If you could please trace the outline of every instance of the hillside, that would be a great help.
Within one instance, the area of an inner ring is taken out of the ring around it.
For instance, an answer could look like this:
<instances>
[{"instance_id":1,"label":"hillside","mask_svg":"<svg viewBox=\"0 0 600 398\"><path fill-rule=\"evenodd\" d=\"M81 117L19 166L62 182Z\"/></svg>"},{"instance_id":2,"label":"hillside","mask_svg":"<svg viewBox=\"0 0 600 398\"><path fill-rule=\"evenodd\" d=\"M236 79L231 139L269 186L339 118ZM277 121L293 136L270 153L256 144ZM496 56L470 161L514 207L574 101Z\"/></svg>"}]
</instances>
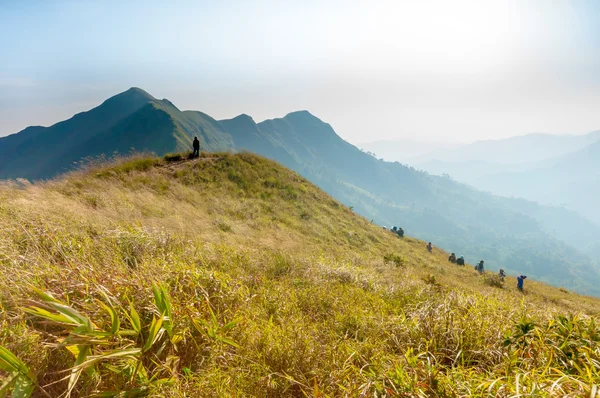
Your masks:
<instances>
[{"instance_id":1,"label":"hillside","mask_svg":"<svg viewBox=\"0 0 600 398\"><path fill-rule=\"evenodd\" d=\"M16 355L8 364L6 351L0 350L0 369L12 369L23 391L33 390L36 396L58 396L71 388L73 396L256 396L416 396L515 395L590 396L592 385L600 383L599 301L527 279L524 294L517 291L513 277L497 286L491 275L479 276L471 266L459 267L446 261L447 252L427 253L424 242L408 237L401 239L362 218L295 173L265 159L249 154L204 154L201 160L185 161L174 155L164 159L138 157L72 174L58 180L35 184L4 184L0 189L0 263L8 272L0 273L0 345Z\"/></svg>"},{"instance_id":2,"label":"hillside","mask_svg":"<svg viewBox=\"0 0 600 398\"><path fill-rule=\"evenodd\" d=\"M142 90L133 88L104 102L99 107L47 128L33 128L0 140L0 178L15 178L44 179L70 169L83 158L111 157L114 152L127 154L132 150L154 152L159 155L190 148L193 136L198 136L204 151L235 151L248 150L274 160L295 171L358 213L381 225L400 225L412 236L431 241L438 247L459 253L473 261L484 259L492 270L503 268L513 275L525 270L534 278L586 294L600 295L600 227L582 218L577 213L524 201L498 197L478 191L448 178L433 176L398 163L385 162L368 155L338 136L332 126L306 111L293 112L283 117L256 123L249 115L219 121L201 112L180 110L167 99L158 100ZM120 109L112 117L106 117L116 107Z\"/></svg>"}]
</instances>

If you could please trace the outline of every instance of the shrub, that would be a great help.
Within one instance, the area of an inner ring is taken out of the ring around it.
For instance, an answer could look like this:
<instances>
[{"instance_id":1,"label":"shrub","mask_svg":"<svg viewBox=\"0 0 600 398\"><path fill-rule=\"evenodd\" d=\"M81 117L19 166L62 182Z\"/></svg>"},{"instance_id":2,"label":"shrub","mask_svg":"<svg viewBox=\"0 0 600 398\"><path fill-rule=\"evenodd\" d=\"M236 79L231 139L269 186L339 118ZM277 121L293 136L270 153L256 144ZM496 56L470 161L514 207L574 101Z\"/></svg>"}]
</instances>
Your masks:
<instances>
[{"instance_id":1,"label":"shrub","mask_svg":"<svg viewBox=\"0 0 600 398\"><path fill-rule=\"evenodd\" d=\"M248 184L247 183L243 176L234 171L230 171L228 174L228 179L233 182L237 184L239 188L244 189L246 189Z\"/></svg>"},{"instance_id":2,"label":"shrub","mask_svg":"<svg viewBox=\"0 0 600 398\"><path fill-rule=\"evenodd\" d=\"M168 153L163 156L164 160L168 162L172 162L179 161L183 159L183 155L180 153Z\"/></svg>"},{"instance_id":3,"label":"shrub","mask_svg":"<svg viewBox=\"0 0 600 398\"><path fill-rule=\"evenodd\" d=\"M97 195L89 194L85 194L83 197L84 201L89 205L94 208L97 208L99 204L99 199Z\"/></svg>"},{"instance_id":4,"label":"shrub","mask_svg":"<svg viewBox=\"0 0 600 398\"><path fill-rule=\"evenodd\" d=\"M423 277L423 281L427 284L434 286L441 286L437 281L436 277L434 275L430 274L426 275L428 276Z\"/></svg>"},{"instance_id":5,"label":"shrub","mask_svg":"<svg viewBox=\"0 0 600 398\"><path fill-rule=\"evenodd\" d=\"M404 266L404 258L396 254L390 253L391 254L384 255L384 263L386 264L390 264L390 263L396 266L396 267L400 267Z\"/></svg>"},{"instance_id":6,"label":"shrub","mask_svg":"<svg viewBox=\"0 0 600 398\"><path fill-rule=\"evenodd\" d=\"M268 188L277 188L281 187L281 181L273 177L269 177L263 181L263 185Z\"/></svg>"},{"instance_id":7,"label":"shrub","mask_svg":"<svg viewBox=\"0 0 600 398\"><path fill-rule=\"evenodd\" d=\"M484 277L484 284L490 286L499 288L503 288L504 286L504 282L498 275L494 274L485 274Z\"/></svg>"},{"instance_id":8,"label":"shrub","mask_svg":"<svg viewBox=\"0 0 600 398\"><path fill-rule=\"evenodd\" d=\"M300 218L304 220L306 220L310 219L311 215L307 211L303 210L300 213Z\"/></svg>"},{"instance_id":9,"label":"shrub","mask_svg":"<svg viewBox=\"0 0 600 398\"><path fill-rule=\"evenodd\" d=\"M226 232L231 232L232 230L231 226L228 224L224 222L219 222L217 225L217 226L221 231Z\"/></svg>"},{"instance_id":10,"label":"shrub","mask_svg":"<svg viewBox=\"0 0 600 398\"><path fill-rule=\"evenodd\" d=\"M291 269L291 263L289 258L284 253L278 252L273 256L273 262L268 271L269 271L270 276L276 279L281 277L289 273Z\"/></svg>"}]
</instances>

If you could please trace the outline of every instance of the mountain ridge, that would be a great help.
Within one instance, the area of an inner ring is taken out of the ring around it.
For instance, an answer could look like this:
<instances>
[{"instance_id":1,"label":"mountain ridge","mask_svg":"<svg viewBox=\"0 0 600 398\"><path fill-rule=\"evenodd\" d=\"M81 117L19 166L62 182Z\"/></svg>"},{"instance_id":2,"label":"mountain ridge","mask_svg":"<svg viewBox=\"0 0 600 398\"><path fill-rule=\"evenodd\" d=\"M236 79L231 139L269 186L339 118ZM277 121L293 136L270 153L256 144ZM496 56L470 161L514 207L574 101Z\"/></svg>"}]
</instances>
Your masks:
<instances>
[{"instance_id":1,"label":"mountain ridge","mask_svg":"<svg viewBox=\"0 0 600 398\"><path fill-rule=\"evenodd\" d=\"M441 247L473 257L486 259L493 269L503 268L514 273L525 267L531 275L542 280L600 295L600 268L584 249L564 242L576 242L580 236L600 236L600 229L570 214L524 202L492 196L446 178L433 176L400 164L380 161L340 138L331 126L307 111L292 112L283 117L257 123L250 117L239 115L233 119L217 120L199 111L181 111L168 100L147 99L143 90L130 89L120 99L133 97L135 103L146 101L144 105L108 128L103 124L96 126L94 138L71 147L70 154L51 158L51 152L38 164L26 153L16 157L28 174L22 175L17 168L7 169L12 163L0 159L0 178L41 176L47 178L69 169L69 165L83 158L102 155L110 156L115 150L127 154L131 148L162 154L190 149L193 136L198 136L203 150L212 152L249 150L273 159L294 170L322 188L328 193L381 225L398 224L414 236L432 241ZM555 228L566 217L575 226L567 231ZM66 136L73 130L71 122L65 121ZM569 280L569 274L574 273L587 276ZM6 145L5 139L0 139L0 154ZM585 242L590 247L596 247L597 241Z\"/></svg>"}]
</instances>

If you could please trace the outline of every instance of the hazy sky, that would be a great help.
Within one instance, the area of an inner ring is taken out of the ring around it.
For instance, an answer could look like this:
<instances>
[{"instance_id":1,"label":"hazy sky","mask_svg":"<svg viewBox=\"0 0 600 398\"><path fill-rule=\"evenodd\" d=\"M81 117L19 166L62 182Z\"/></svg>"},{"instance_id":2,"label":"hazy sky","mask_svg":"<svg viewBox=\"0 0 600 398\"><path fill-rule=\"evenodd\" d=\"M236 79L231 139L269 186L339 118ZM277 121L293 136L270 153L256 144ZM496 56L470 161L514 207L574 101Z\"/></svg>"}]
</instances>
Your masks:
<instances>
[{"instance_id":1,"label":"hazy sky","mask_svg":"<svg viewBox=\"0 0 600 398\"><path fill-rule=\"evenodd\" d=\"M331 124L341 136L354 143L378 139L415 138L426 140L463 141L510 136L532 132L579 133L600 129L600 0L524 0L356 1L348 0L222 1L56 1L0 0L0 136L14 133L29 125L49 125L99 104L108 97L136 85L158 98L168 98L181 109L201 110L217 118L229 118L245 112L258 121L279 116L304 108Z\"/></svg>"}]
</instances>

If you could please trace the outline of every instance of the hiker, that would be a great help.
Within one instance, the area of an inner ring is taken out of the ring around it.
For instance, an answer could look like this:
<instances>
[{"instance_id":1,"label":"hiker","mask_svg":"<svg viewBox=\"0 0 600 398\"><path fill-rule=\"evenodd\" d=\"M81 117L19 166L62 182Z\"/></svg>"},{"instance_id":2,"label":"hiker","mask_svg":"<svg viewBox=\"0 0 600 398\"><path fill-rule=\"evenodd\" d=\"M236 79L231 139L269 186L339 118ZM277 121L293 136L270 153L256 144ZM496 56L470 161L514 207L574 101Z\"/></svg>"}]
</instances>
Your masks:
<instances>
[{"instance_id":1,"label":"hiker","mask_svg":"<svg viewBox=\"0 0 600 398\"><path fill-rule=\"evenodd\" d=\"M484 273L484 261L482 260L475 266L475 270L477 270L480 274Z\"/></svg>"},{"instance_id":2,"label":"hiker","mask_svg":"<svg viewBox=\"0 0 600 398\"><path fill-rule=\"evenodd\" d=\"M431 242L428 242L427 249L430 253L432 253L433 247Z\"/></svg>"},{"instance_id":3,"label":"hiker","mask_svg":"<svg viewBox=\"0 0 600 398\"><path fill-rule=\"evenodd\" d=\"M194 137L193 144L193 151L192 158L197 157L201 156L199 155L200 143L197 137Z\"/></svg>"},{"instance_id":4,"label":"hiker","mask_svg":"<svg viewBox=\"0 0 600 398\"><path fill-rule=\"evenodd\" d=\"M391 232L397 232L397 227L395 226L393 226L391 230L393 231Z\"/></svg>"},{"instance_id":5,"label":"hiker","mask_svg":"<svg viewBox=\"0 0 600 398\"><path fill-rule=\"evenodd\" d=\"M455 253L451 253L451 254L448 259L448 261L452 263L456 263L457 261L457 259Z\"/></svg>"},{"instance_id":6,"label":"hiker","mask_svg":"<svg viewBox=\"0 0 600 398\"><path fill-rule=\"evenodd\" d=\"M456 264L459 265L464 266L465 264L464 258L462 255L456 260Z\"/></svg>"},{"instance_id":7,"label":"hiker","mask_svg":"<svg viewBox=\"0 0 600 398\"><path fill-rule=\"evenodd\" d=\"M524 281L527 277L528 276L523 275L521 275L517 277L517 288L521 291L523 291Z\"/></svg>"},{"instance_id":8,"label":"hiker","mask_svg":"<svg viewBox=\"0 0 600 398\"><path fill-rule=\"evenodd\" d=\"M498 275L498 276L503 283L506 275L503 269L500 269Z\"/></svg>"},{"instance_id":9,"label":"hiker","mask_svg":"<svg viewBox=\"0 0 600 398\"><path fill-rule=\"evenodd\" d=\"M400 238L403 238L404 234L404 230L400 227L399 226L397 233Z\"/></svg>"}]
</instances>

